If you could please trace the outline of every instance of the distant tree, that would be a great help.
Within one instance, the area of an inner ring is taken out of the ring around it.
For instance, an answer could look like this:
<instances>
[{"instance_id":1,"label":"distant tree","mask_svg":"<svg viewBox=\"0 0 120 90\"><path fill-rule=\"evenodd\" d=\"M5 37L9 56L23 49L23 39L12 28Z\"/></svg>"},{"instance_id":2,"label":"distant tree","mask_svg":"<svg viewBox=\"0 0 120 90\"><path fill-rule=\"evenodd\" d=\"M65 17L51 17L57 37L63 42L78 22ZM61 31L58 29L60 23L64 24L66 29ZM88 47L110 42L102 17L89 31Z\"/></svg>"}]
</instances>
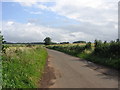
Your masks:
<instances>
[{"instance_id":1,"label":"distant tree","mask_svg":"<svg viewBox=\"0 0 120 90\"><path fill-rule=\"evenodd\" d=\"M75 43L86 43L86 41L74 41L76 42L72 42Z\"/></svg>"},{"instance_id":2,"label":"distant tree","mask_svg":"<svg viewBox=\"0 0 120 90\"><path fill-rule=\"evenodd\" d=\"M44 42L45 45L50 45L51 43L51 38L50 37L46 37L44 40L45 44Z\"/></svg>"},{"instance_id":3,"label":"distant tree","mask_svg":"<svg viewBox=\"0 0 120 90\"><path fill-rule=\"evenodd\" d=\"M60 44L69 44L69 42L60 42Z\"/></svg>"}]
</instances>

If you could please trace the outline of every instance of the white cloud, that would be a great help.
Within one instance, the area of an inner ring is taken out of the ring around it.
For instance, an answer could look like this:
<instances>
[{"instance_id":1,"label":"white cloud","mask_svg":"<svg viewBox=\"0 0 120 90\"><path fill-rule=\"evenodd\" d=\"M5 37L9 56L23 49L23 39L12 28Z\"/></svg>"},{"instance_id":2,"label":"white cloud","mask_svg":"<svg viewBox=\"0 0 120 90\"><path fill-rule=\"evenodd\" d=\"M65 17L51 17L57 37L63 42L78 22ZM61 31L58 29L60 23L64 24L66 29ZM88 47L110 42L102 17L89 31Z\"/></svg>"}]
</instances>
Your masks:
<instances>
[{"instance_id":1,"label":"white cloud","mask_svg":"<svg viewBox=\"0 0 120 90\"><path fill-rule=\"evenodd\" d=\"M7 24L9 26L13 25L15 23L12 21L8 21Z\"/></svg>"},{"instance_id":2,"label":"white cloud","mask_svg":"<svg viewBox=\"0 0 120 90\"><path fill-rule=\"evenodd\" d=\"M59 41L64 40L63 35L63 34L67 33L65 31L58 29L50 28L42 26L38 25L40 26L35 25L31 23L27 23L25 24L14 22L14 24L12 25L8 24L10 25L7 25L9 21L7 22L3 22L2 33L7 41L18 42L25 42L40 41L38 42L43 41L44 38L48 36L55 39L52 41Z\"/></svg>"},{"instance_id":3,"label":"white cloud","mask_svg":"<svg viewBox=\"0 0 120 90\"><path fill-rule=\"evenodd\" d=\"M43 10L48 9L48 7L44 5L40 4L41 5L37 5L37 7L43 9Z\"/></svg>"},{"instance_id":4,"label":"white cloud","mask_svg":"<svg viewBox=\"0 0 120 90\"><path fill-rule=\"evenodd\" d=\"M113 0L115 1L111 0L58 0L57 2L56 0L56 5L52 7L51 6L51 10L58 13L59 14L69 18L74 19L78 21L85 22L87 22L95 24L102 24L106 23L105 24L110 21L112 21L116 22L117 20L117 12L118 12L117 10L118 0Z\"/></svg>"},{"instance_id":5,"label":"white cloud","mask_svg":"<svg viewBox=\"0 0 120 90\"><path fill-rule=\"evenodd\" d=\"M67 41L71 42L79 40L92 41L96 40L94 39L109 40L113 40L117 38L117 29L113 29L115 28L114 26L110 26L109 29L106 27L96 26L95 25L93 29L93 25L90 25L86 23L85 25L89 26L87 27L85 27L81 25L79 26L80 25L73 26L75 25L71 26L73 25L69 26L66 27L68 28L53 28L40 25L38 25L31 23L26 23L24 24L11 21L7 21L9 22L3 22L2 32L3 36L4 34L5 40L13 42L32 42L36 41L39 42L44 41L42 40L46 37L51 37L53 41L60 42ZM15 24L13 24L9 23L11 22ZM81 28L80 29L80 30L77 29Z\"/></svg>"},{"instance_id":6,"label":"white cloud","mask_svg":"<svg viewBox=\"0 0 120 90\"><path fill-rule=\"evenodd\" d=\"M30 23L25 24L28 26L29 26L33 25Z\"/></svg>"}]
</instances>

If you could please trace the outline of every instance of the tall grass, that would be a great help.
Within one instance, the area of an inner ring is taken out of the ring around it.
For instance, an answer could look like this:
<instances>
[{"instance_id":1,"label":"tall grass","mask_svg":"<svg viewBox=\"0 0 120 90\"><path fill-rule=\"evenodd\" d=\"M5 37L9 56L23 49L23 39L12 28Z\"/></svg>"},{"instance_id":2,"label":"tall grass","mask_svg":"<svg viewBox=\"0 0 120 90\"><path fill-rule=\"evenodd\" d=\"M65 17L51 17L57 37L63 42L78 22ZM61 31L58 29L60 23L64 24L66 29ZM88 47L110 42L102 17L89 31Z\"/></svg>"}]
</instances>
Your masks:
<instances>
[{"instance_id":1,"label":"tall grass","mask_svg":"<svg viewBox=\"0 0 120 90\"><path fill-rule=\"evenodd\" d=\"M13 46L15 47L9 47L6 52L7 53L2 55L3 62L2 60L3 70L2 68L3 76L3 88L37 88L39 86L38 83L39 82L43 72L45 64L46 64L47 54L46 50L44 50L46 49L40 46L25 47L27 46L20 47L16 46L18 47Z\"/></svg>"}]
</instances>

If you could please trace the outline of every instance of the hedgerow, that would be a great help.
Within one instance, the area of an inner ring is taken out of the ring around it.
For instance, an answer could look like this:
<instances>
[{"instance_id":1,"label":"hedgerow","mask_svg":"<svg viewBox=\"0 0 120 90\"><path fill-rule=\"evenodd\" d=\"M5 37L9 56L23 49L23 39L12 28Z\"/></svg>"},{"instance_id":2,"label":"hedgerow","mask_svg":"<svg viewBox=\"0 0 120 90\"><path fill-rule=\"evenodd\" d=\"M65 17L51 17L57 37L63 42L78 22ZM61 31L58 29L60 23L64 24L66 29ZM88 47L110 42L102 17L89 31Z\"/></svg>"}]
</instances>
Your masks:
<instances>
[{"instance_id":1,"label":"hedgerow","mask_svg":"<svg viewBox=\"0 0 120 90\"><path fill-rule=\"evenodd\" d=\"M107 66L117 69L120 69L120 55L119 57L120 49L120 42L118 38L116 41L112 41L108 43L105 40L104 44L101 40L95 40L94 45L93 47L91 44L91 42L89 42L85 45L73 45L69 44L64 46L65 45L57 45L47 46L47 48L48 48L60 51L71 55L86 59L87 60L92 61L92 62L101 64Z\"/></svg>"}]
</instances>

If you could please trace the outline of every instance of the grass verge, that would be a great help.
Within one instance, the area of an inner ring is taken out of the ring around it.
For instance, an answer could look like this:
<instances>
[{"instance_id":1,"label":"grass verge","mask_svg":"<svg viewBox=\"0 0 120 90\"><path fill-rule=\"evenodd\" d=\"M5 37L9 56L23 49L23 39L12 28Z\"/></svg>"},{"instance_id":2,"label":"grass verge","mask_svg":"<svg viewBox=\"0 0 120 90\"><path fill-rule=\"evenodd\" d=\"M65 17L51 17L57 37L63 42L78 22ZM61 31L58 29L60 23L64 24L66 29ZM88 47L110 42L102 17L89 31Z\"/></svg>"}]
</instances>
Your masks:
<instances>
[{"instance_id":1,"label":"grass verge","mask_svg":"<svg viewBox=\"0 0 120 90\"><path fill-rule=\"evenodd\" d=\"M23 46L25 47L11 47L7 49L6 54L3 54L2 57L3 61L2 62L2 66L3 82L3 88L37 88L38 86L38 81L39 83L41 76L42 78L42 74L44 70L44 67L46 63L47 56L47 52L44 47L39 46L29 47Z\"/></svg>"}]
</instances>

